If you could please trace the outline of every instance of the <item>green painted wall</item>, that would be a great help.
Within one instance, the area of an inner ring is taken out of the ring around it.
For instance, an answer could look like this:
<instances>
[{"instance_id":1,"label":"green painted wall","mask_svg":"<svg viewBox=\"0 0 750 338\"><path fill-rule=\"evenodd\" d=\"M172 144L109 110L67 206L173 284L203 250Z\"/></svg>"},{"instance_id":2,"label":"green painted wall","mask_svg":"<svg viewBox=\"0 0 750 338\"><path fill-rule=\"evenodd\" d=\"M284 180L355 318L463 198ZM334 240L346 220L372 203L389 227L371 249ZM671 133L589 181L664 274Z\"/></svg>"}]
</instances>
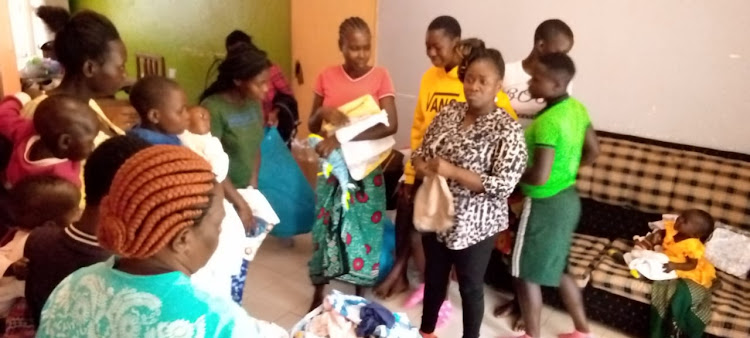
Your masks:
<instances>
[{"instance_id":1,"label":"green painted wall","mask_svg":"<svg viewBox=\"0 0 750 338\"><path fill-rule=\"evenodd\" d=\"M234 29L242 29L252 36L255 44L267 51L271 60L280 65L288 76L291 65L290 0L74 0L70 0L71 10L89 9L97 11L109 17L117 27L128 49L128 71L130 76L135 76L135 53L140 52L164 55L166 62L166 68L176 68L176 79L185 89L191 102L195 103L204 88L206 73L217 53L224 54L224 37Z\"/></svg>"}]
</instances>

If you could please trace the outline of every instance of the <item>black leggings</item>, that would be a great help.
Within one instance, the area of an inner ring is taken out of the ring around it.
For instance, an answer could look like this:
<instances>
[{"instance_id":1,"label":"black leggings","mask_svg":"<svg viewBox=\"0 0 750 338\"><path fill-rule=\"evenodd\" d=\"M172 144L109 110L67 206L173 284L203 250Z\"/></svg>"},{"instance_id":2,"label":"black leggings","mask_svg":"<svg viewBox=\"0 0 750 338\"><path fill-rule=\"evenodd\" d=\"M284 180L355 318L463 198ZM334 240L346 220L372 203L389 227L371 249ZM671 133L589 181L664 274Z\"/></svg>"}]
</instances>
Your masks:
<instances>
[{"instance_id":1,"label":"black leggings","mask_svg":"<svg viewBox=\"0 0 750 338\"><path fill-rule=\"evenodd\" d=\"M463 338L478 338L484 314L484 277L490 257L496 241L497 235L492 236L474 245L462 250L451 250L437 240L436 233L423 234L422 241L426 257L425 290L421 331L425 333L433 333L436 325L440 308L446 296L451 268L455 266L462 301L463 321Z\"/></svg>"}]
</instances>

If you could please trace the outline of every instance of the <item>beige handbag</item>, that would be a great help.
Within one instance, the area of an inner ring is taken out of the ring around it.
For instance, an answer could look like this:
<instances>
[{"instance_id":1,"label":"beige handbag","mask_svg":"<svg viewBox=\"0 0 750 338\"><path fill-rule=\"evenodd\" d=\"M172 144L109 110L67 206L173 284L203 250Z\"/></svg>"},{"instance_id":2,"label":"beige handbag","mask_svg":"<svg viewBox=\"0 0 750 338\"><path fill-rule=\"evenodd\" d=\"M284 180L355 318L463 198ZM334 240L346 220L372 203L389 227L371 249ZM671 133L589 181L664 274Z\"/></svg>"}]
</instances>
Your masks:
<instances>
[{"instance_id":1,"label":"beige handbag","mask_svg":"<svg viewBox=\"0 0 750 338\"><path fill-rule=\"evenodd\" d=\"M426 176L415 195L414 206L413 223L416 229L421 232L443 232L451 228L454 223L455 213L452 193L450 191L446 179L440 175Z\"/></svg>"}]
</instances>

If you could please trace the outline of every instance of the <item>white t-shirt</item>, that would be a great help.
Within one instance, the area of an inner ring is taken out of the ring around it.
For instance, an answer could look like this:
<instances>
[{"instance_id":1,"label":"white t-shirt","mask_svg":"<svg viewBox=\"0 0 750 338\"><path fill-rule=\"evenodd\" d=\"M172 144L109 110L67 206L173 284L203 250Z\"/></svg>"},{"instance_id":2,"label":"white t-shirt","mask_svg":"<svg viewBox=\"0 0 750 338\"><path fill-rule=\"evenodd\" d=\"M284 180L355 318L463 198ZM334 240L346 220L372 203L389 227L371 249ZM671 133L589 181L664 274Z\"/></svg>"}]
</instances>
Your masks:
<instances>
[{"instance_id":1,"label":"white t-shirt","mask_svg":"<svg viewBox=\"0 0 750 338\"><path fill-rule=\"evenodd\" d=\"M532 99L528 90L528 82L532 77L523 68L522 61L519 61L506 64L505 75L503 82L503 89L509 98L511 105L519 117L518 121L526 128L533 120L537 113L543 109L547 103L542 99ZM572 81L568 87L568 93L572 94Z\"/></svg>"}]
</instances>

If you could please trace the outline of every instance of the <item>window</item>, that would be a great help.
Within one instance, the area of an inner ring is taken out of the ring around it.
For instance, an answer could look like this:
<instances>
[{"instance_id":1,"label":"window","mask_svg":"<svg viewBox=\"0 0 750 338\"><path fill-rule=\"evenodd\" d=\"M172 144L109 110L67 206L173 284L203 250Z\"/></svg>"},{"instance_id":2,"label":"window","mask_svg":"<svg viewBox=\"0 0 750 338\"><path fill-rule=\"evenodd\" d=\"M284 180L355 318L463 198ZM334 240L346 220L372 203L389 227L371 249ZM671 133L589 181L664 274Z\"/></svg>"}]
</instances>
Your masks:
<instances>
[{"instance_id":1,"label":"window","mask_svg":"<svg viewBox=\"0 0 750 338\"><path fill-rule=\"evenodd\" d=\"M53 39L53 35L47 29L44 23L35 14L36 8L43 5L47 5L68 8L68 2L65 0L8 0L9 11L14 44L18 68L22 69L28 59L35 56L41 56L41 52L40 48L42 44Z\"/></svg>"}]
</instances>

